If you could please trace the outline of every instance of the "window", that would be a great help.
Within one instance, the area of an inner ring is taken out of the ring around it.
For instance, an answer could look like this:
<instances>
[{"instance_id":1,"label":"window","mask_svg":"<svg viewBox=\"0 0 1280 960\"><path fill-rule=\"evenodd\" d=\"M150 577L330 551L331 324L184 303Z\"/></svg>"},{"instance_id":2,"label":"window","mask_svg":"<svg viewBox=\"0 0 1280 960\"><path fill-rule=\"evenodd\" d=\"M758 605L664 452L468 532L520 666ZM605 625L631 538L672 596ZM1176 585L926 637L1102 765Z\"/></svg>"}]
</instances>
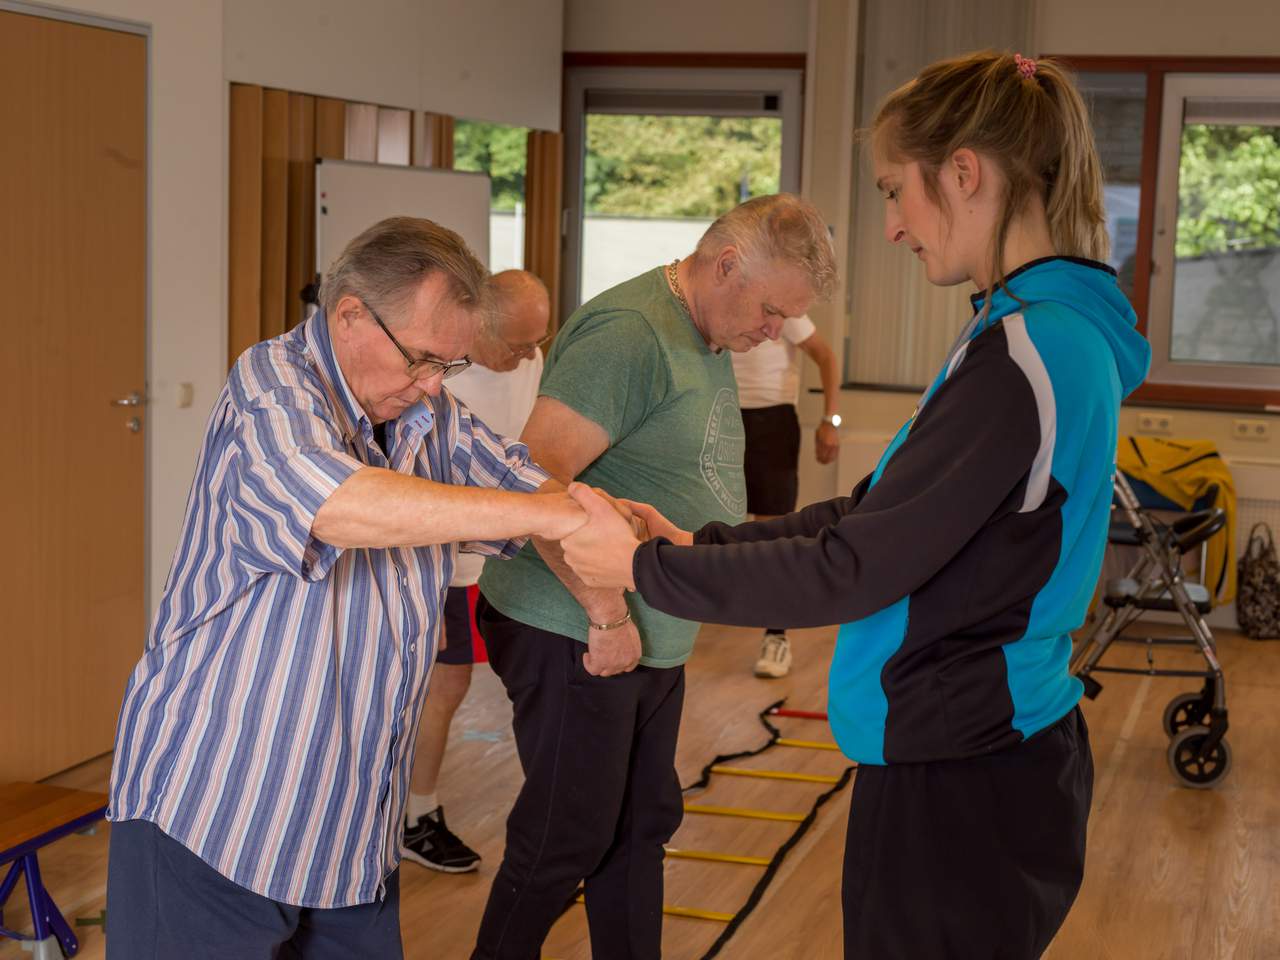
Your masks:
<instances>
[{"instance_id":1,"label":"window","mask_svg":"<svg viewBox=\"0 0 1280 960\"><path fill-rule=\"evenodd\" d=\"M675 116L589 113L586 118L586 154L584 162L584 211L580 300L584 302L651 266L688 255L713 220L749 197L778 193L781 162L782 121L774 117Z\"/></svg>"},{"instance_id":2,"label":"window","mask_svg":"<svg viewBox=\"0 0 1280 960\"><path fill-rule=\"evenodd\" d=\"M1149 331L1153 349L1153 380L1171 383L1271 387L1280 384L1280 76L1218 76L1173 73L1166 80L1160 143L1160 170L1157 184L1155 261L1168 267L1153 274Z\"/></svg>"},{"instance_id":3,"label":"window","mask_svg":"<svg viewBox=\"0 0 1280 960\"><path fill-rule=\"evenodd\" d=\"M563 310L567 313L597 294L648 269L690 253L710 222L746 198L783 191L797 192L799 185L802 70L766 68L655 67L579 67L566 72L565 153L565 254L562 269Z\"/></svg>"},{"instance_id":4,"label":"window","mask_svg":"<svg viewBox=\"0 0 1280 960\"><path fill-rule=\"evenodd\" d=\"M1078 82L1090 110L1104 171L1108 224L1114 245L1112 262L1153 348L1152 371L1137 396L1139 400L1255 406L1280 403L1280 156L1280 60L1063 57L1078 70ZM1133 159L1140 154L1139 175L1134 177Z\"/></svg>"},{"instance_id":5,"label":"window","mask_svg":"<svg viewBox=\"0 0 1280 960\"><path fill-rule=\"evenodd\" d=\"M491 181L490 236L489 266L492 272L524 267L525 215L528 129L521 127L459 119L454 123L454 170L487 173Z\"/></svg>"},{"instance_id":6,"label":"window","mask_svg":"<svg viewBox=\"0 0 1280 960\"><path fill-rule=\"evenodd\" d=\"M1091 115L1097 148L1103 169L1105 205L1111 252L1109 264L1117 270L1121 288L1136 308L1135 285L1138 254L1138 231L1142 182L1143 128L1147 97L1147 78L1144 73L1124 72L1080 72L1076 80Z\"/></svg>"}]
</instances>

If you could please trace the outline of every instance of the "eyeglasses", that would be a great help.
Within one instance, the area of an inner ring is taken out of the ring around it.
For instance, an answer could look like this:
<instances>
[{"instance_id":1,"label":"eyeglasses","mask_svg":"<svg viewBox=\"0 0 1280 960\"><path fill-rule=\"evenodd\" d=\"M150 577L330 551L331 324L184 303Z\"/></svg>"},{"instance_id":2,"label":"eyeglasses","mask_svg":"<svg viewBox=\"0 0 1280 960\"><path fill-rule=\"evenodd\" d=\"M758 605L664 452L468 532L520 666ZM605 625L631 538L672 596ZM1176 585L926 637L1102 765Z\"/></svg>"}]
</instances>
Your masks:
<instances>
[{"instance_id":1,"label":"eyeglasses","mask_svg":"<svg viewBox=\"0 0 1280 960\"><path fill-rule=\"evenodd\" d=\"M448 379L471 367L472 360L468 357L452 361L446 361L430 357L415 357L397 340L377 313L365 301L360 301L378 325L399 351L406 361L408 374L413 380L426 379L439 375L444 379Z\"/></svg>"},{"instance_id":2,"label":"eyeglasses","mask_svg":"<svg viewBox=\"0 0 1280 960\"><path fill-rule=\"evenodd\" d=\"M554 333L548 333L546 336L534 342L517 346L511 344L504 340L503 342L513 358L520 358L531 357L542 347L549 343L554 337Z\"/></svg>"}]
</instances>

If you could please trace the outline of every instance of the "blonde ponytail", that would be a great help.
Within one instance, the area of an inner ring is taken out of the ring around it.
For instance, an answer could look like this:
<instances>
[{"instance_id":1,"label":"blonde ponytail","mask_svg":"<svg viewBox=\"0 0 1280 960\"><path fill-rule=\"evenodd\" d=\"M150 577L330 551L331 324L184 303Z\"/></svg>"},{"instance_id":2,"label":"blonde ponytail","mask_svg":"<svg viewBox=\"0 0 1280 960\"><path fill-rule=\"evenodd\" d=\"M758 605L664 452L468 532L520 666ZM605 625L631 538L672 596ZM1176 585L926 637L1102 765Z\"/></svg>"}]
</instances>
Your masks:
<instances>
[{"instance_id":1,"label":"blonde ponytail","mask_svg":"<svg viewBox=\"0 0 1280 960\"><path fill-rule=\"evenodd\" d=\"M1037 75L1047 95L1054 101L1061 124L1060 158L1049 183L1045 207L1051 236L1056 249L1065 254L1103 261L1109 256L1109 236L1106 229L1102 170L1087 109L1075 85L1056 63L1040 61L1037 66Z\"/></svg>"}]
</instances>

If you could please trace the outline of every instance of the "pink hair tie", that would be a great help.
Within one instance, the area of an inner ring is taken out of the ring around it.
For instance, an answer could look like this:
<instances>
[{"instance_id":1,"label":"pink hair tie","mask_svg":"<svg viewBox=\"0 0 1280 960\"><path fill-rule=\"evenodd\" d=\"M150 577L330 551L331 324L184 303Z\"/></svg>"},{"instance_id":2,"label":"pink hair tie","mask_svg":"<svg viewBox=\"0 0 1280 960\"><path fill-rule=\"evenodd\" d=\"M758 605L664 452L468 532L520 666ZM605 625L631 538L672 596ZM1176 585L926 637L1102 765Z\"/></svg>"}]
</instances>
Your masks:
<instances>
[{"instance_id":1,"label":"pink hair tie","mask_svg":"<svg viewBox=\"0 0 1280 960\"><path fill-rule=\"evenodd\" d=\"M1016 67L1023 79L1030 79L1035 75L1037 66L1035 60L1030 58L1025 58L1020 54L1015 54L1015 63Z\"/></svg>"}]
</instances>

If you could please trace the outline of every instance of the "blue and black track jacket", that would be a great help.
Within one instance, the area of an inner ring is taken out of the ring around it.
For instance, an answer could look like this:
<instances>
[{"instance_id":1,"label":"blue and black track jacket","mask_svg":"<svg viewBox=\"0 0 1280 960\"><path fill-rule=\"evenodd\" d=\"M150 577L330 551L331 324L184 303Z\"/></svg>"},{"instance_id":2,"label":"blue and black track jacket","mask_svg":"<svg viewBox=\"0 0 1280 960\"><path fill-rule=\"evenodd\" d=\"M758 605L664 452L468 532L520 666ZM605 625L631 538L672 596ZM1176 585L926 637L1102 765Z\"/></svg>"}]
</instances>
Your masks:
<instances>
[{"instance_id":1,"label":"blue and black track jacket","mask_svg":"<svg viewBox=\"0 0 1280 960\"><path fill-rule=\"evenodd\" d=\"M1110 268L1092 261L1055 257L1029 263L1010 276L988 305L974 297L975 315L912 418L892 440L875 471L846 496L776 520L732 526L714 523L699 530L690 549L657 538L637 550L633 571L639 593L656 609L688 619L745 626L841 624L831 671L828 712L837 740L848 757L870 764L928 761L979 755L1015 744L1062 718L1080 698L1081 683L1069 675L1070 631L1082 623L1101 565L1108 527L1120 400L1144 379L1151 354Z\"/></svg>"}]
</instances>

